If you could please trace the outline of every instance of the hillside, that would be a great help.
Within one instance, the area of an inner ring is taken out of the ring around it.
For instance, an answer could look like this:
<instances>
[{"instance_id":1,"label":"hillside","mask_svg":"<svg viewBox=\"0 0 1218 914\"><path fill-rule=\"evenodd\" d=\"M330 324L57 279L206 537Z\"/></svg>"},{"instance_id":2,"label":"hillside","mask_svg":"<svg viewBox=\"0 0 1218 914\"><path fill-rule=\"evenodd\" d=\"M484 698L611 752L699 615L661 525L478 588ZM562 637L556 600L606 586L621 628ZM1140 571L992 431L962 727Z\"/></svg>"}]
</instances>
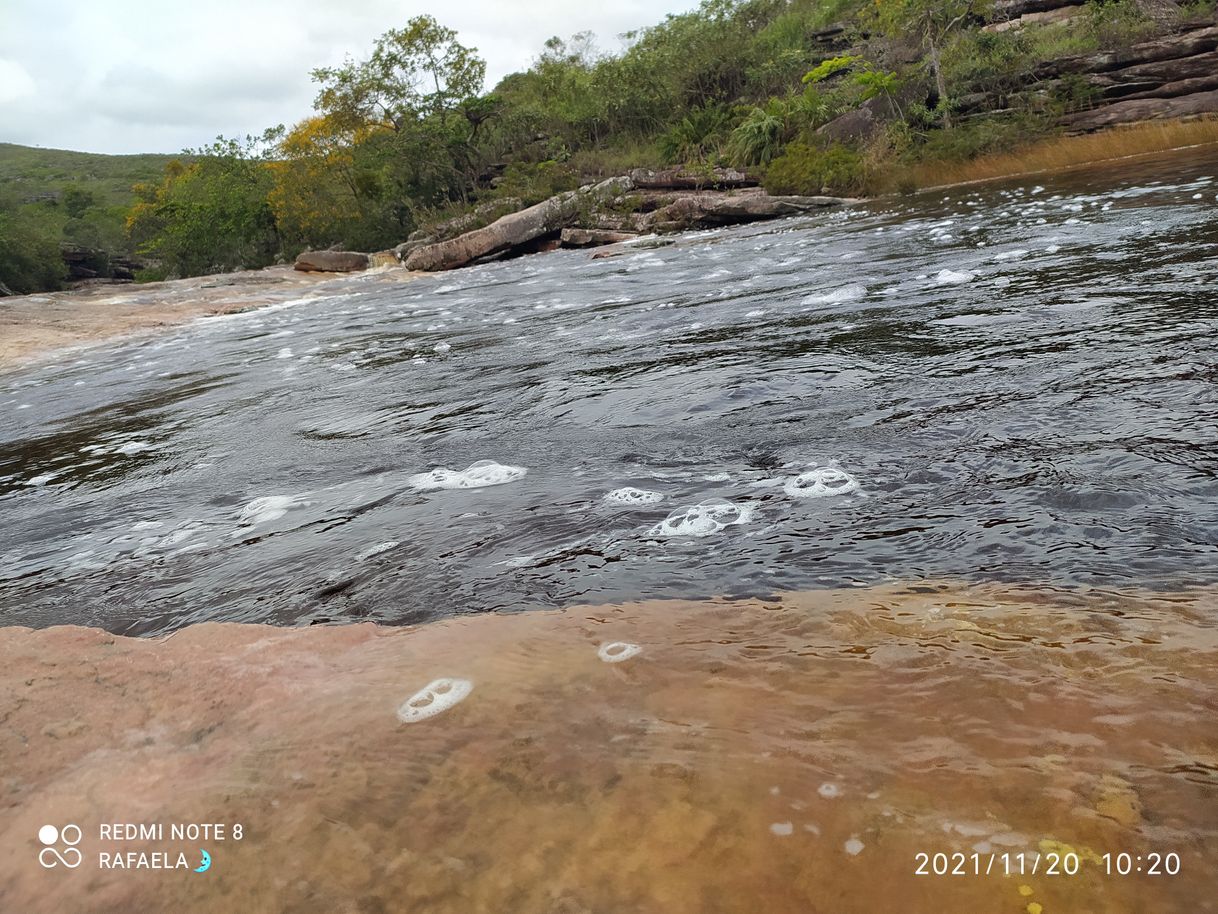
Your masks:
<instances>
[{"instance_id":1,"label":"hillside","mask_svg":"<svg viewBox=\"0 0 1218 914\"><path fill-rule=\"evenodd\" d=\"M124 228L126 214L136 199L131 187L140 182L158 182L172 156L159 154L124 155L119 156L29 147L0 142L0 240L5 241L0 256L0 282L19 292L57 287L67 274L58 256L61 245L68 245L81 270L109 274L109 260L132 253Z\"/></svg>"}]
</instances>

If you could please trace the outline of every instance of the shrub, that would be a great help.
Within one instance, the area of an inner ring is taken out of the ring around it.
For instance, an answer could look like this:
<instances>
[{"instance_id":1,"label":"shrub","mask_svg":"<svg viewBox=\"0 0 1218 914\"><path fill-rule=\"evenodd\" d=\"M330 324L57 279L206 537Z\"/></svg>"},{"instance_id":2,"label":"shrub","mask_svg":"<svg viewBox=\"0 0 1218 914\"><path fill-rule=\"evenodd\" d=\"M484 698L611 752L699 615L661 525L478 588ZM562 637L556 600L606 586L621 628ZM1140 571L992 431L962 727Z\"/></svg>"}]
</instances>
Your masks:
<instances>
[{"instance_id":1,"label":"shrub","mask_svg":"<svg viewBox=\"0 0 1218 914\"><path fill-rule=\"evenodd\" d=\"M833 145L823 150L802 142L796 142L789 145L783 154L772 162L767 170L764 182L767 191L772 194L788 194L811 195L823 193L846 194L862 193L868 185L867 167L861 154L845 146Z\"/></svg>"}]
</instances>

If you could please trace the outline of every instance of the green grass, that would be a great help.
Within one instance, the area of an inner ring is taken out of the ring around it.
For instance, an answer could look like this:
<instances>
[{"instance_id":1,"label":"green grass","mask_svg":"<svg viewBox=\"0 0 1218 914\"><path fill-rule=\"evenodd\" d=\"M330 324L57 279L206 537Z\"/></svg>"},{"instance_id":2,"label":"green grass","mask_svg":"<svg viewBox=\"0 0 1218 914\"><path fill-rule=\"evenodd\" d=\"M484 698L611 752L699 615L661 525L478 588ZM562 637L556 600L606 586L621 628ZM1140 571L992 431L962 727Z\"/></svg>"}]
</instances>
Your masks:
<instances>
[{"instance_id":1,"label":"green grass","mask_svg":"<svg viewBox=\"0 0 1218 914\"><path fill-rule=\"evenodd\" d=\"M130 189L134 183L159 180L166 164L177 156L160 154L110 155L28 147L0 142L0 204L25 205L24 201L41 193L61 193L70 186L91 192L100 207L121 206L125 208L135 199Z\"/></svg>"}]
</instances>

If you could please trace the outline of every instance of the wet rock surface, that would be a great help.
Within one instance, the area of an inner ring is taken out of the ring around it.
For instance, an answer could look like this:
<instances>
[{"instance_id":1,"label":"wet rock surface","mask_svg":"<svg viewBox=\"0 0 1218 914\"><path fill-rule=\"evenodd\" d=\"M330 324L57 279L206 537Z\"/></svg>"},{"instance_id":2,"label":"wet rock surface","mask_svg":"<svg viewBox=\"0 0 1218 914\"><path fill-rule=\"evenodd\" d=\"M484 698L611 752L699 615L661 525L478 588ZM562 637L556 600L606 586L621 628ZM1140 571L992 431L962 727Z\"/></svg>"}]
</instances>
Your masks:
<instances>
[{"instance_id":1,"label":"wet rock surface","mask_svg":"<svg viewBox=\"0 0 1218 914\"><path fill-rule=\"evenodd\" d=\"M286 629L208 622L161 640L127 639L84 628L0 629L0 688L7 697L0 743L0 909L25 913L153 911L421 911L448 914L630 910L641 914L813 910L958 912L1021 911L1033 901L1047 911L1204 912L1218 888L1206 851L1215 841L1217 730L1208 708L1218 681L1217 601L1212 591L1162 593L981 587L922 580L910 585L775 595L769 600L668 601L471 618L400 630L367 624ZM916 876L919 853L958 855L1073 854L1081 864L1077 875ZM224 841L102 839L99 825L115 823L224 822ZM47 823L79 825L83 864L70 872L39 867L39 830ZM1138 879L1105 875L1103 853L1179 852L1180 876ZM102 869L100 853L185 854L188 869ZM454 695L434 713L405 712L435 696ZM209 873L194 874L202 849L213 859Z\"/></svg>"}]
</instances>

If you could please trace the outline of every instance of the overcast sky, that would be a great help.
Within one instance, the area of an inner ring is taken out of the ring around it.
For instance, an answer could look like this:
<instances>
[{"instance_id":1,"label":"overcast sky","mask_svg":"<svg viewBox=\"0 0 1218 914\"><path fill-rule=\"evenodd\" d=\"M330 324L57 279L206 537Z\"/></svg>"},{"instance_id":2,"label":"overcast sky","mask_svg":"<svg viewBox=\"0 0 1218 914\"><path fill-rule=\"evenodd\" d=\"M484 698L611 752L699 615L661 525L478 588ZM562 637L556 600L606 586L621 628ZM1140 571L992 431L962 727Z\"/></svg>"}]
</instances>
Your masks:
<instances>
[{"instance_id":1,"label":"overcast sky","mask_svg":"<svg viewBox=\"0 0 1218 914\"><path fill-rule=\"evenodd\" d=\"M587 5L569 0L360 0L359 4L325 0L209 0L203 3L157 0L0 0L0 141L108 153L175 152L209 142L217 135L245 135L281 123L289 125L309 113L315 89L308 74L312 68L341 62L345 55L364 57L378 35L426 12L457 31L463 43L477 48L488 65L488 88L505 74L529 66L547 38L591 29L601 50L620 51L620 33L656 23L667 13L694 9L697 0L615 0Z\"/></svg>"}]
</instances>

